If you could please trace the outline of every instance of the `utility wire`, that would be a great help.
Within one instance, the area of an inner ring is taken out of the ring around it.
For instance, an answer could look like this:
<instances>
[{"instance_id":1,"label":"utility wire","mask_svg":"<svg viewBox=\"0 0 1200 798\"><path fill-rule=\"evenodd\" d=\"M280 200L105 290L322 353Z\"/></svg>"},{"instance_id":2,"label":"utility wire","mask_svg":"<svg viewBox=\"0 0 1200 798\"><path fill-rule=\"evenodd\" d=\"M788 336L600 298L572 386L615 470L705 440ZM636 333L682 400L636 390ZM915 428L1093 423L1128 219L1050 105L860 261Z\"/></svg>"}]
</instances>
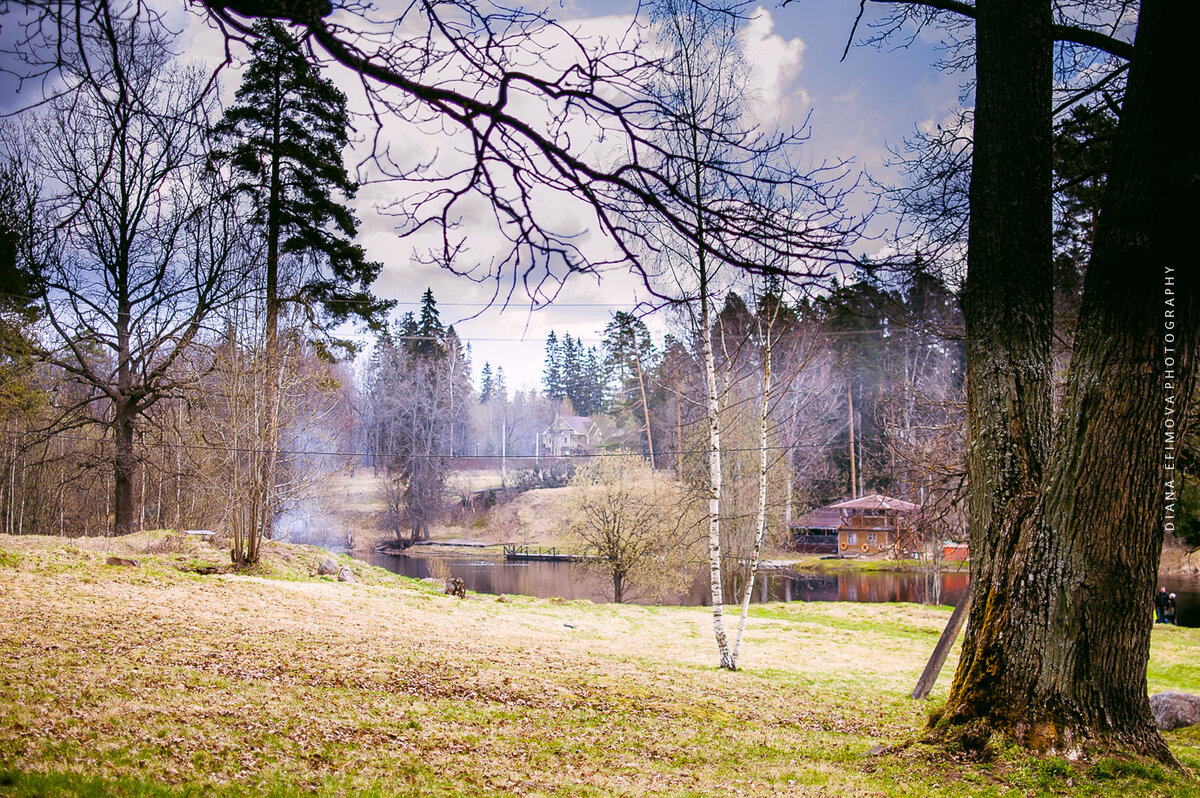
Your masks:
<instances>
[{"instance_id":1,"label":"utility wire","mask_svg":"<svg viewBox=\"0 0 1200 798\"><path fill-rule=\"evenodd\" d=\"M561 461L575 459L635 457L644 459L644 455L636 452L600 452L589 454L553 456L549 455L481 455L459 454L426 454L337 450L333 451L286 449L271 449L256 447L236 447L162 441L151 444L139 439L134 445L144 449L178 449L246 454L264 454L273 452L280 455L330 457L398 457L449 460L523 460L534 459L550 461ZM91 438L63 433L40 434L35 432L18 432L19 436L36 438L39 442L51 440L107 444L109 440L102 438ZM824 448L831 445L824 443L797 443L789 445L774 445L765 447L767 451L785 451L796 448ZM694 450L655 450L655 455L707 455L710 451L706 448ZM759 452L761 447L750 447L722 448L721 453Z\"/></svg>"}]
</instances>

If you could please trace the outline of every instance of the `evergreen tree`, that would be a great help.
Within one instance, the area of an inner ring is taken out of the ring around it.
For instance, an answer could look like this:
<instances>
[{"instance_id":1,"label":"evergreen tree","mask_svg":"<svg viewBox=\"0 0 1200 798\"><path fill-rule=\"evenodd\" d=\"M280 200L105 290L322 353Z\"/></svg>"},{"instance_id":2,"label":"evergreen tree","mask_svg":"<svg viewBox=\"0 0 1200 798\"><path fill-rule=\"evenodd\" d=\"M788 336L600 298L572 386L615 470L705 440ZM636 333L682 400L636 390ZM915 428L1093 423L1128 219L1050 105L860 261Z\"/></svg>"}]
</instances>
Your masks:
<instances>
[{"instance_id":1,"label":"evergreen tree","mask_svg":"<svg viewBox=\"0 0 1200 798\"><path fill-rule=\"evenodd\" d=\"M654 355L652 341L645 323L629 312L619 311L614 314L612 319L605 328L603 370L601 377L602 388L608 388L612 391L611 402L615 407L626 407L641 400L642 387L640 383L640 375L651 368Z\"/></svg>"},{"instance_id":2,"label":"evergreen tree","mask_svg":"<svg viewBox=\"0 0 1200 798\"><path fill-rule=\"evenodd\" d=\"M493 374L490 362L485 362L481 372L480 393L480 403L484 404L488 403L492 395L493 389Z\"/></svg>"},{"instance_id":3,"label":"evergreen tree","mask_svg":"<svg viewBox=\"0 0 1200 798\"><path fill-rule=\"evenodd\" d=\"M394 335L404 344L416 337L418 333L418 327L415 315L410 311L403 314L400 321L397 326L398 332Z\"/></svg>"},{"instance_id":4,"label":"evergreen tree","mask_svg":"<svg viewBox=\"0 0 1200 798\"><path fill-rule=\"evenodd\" d=\"M552 329L546 339L545 352L544 382L545 394L550 400L558 400L564 398L566 394L563 383L561 351L560 344L554 331Z\"/></svg>"},{"instance_id":5,"label":"evergreen tree","mask_svg":"<svg viewBox=\"0 0 1200 798\"><path fill-rule=\"evenodd\" d=\"M250 60L234 103L214 132L229 148L216 156L229 161L239 179L238 189L250 197L254 208L253 220L266 231L266 334L268 349L274 349L282 306L293 301L321 309L325 330L353 317L377 327L391 303L373 297L369 290L382 265L368 260L362 248L351 242L357 231L357 220L343 201L352 199L358 188L342 164L342 153L348 143L346 97L307 60L297 40L278 22L268 20L256 22ZM305 257L317 267L306 277L285 281L279 274L284 256Z\"/></svg>"},{"instance_id":6,"label":"evergreen tree","mask_svg":"<svg viewBox=\"0 0 1200 798\"><path fill-rule=\"evenodd\" d=\"M603 406L604 398L603 381L602 377L603 367L597 348L593 346L588 349L583 364L579 389L580 415L589 416L600 411Z\"/></svg>"},{"instance_id":7,"label":"evergreen tree","mask_svg":"<svg viewBox=\"0 0 1200 798\"><path fill-rule=\"evenodd\" d=\"M32 362L34 346L30 327L39 314L35 299L40 295L38 273L35 210L38 191L36 186L17 162L0 165L0 416L6 417L13 411L32 409L38 395Z\"/></svg>"},{"instance_id":8,"label":"evergreen tree","mask_svg":"<svg viewBox=\"0 0 1200 798\"><path fill-rule=\"evenodd\" d=\"M508 400L506 382L503 367L499 366L495 369L491 390L490 399L498 401L502 403Z\"/></svg>"},{"instance_id":9,"label":"evergreen tree","mask_svg":"<svg viewBox=\"0 0 1200 798\"><path fill-rule=\"evenodd\" d=\"M409 351L418 356L428 358L445 356L444 343L446 331L442 324L431 288L427 288L422 297L419 318L416 324L416 329L414 339L410 341Z\"/></svg>"},{"instance_id":10,"label":"evergreen tree","mask_svg":"<svg viewBox=\"0 0 1200 798\"><path fill-rule=\"evenodd\" d=\"M567 334L563 338L561 352L561 366L563 378L563 391L566 397L571 401L576 413L580 412L579 408L581 373L580 343Z\"/></svg>"}]
</instances>

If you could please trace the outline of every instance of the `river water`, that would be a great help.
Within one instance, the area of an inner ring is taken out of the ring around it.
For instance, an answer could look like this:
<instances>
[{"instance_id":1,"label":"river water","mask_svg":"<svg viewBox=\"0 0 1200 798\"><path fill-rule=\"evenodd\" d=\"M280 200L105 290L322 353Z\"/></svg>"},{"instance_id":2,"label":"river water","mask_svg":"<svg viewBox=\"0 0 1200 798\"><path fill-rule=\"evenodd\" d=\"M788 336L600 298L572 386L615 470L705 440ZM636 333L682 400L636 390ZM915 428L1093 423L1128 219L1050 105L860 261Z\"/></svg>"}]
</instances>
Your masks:
<instances>
[{"instance_id":1,"label":"river water","mask_svg":"<svg viewBox=\"0 0 1200 798\"><path fill-rule=\"evenodd\" d=\"M375 553L370 558L371 563L405 576L424 578L432 576L439 563L453 576L461 577L469 590L489 594L519 594L545 598L586 599L598 602L612 601L612 586L605 579L575 564L560 562L510 562L465 554L448 555L425 553L418 555L396 555ZM933 589L933 580L924 574L908 572L849 572L833 573L764 572L751 599L756 602L776 601L925 602ZM1193 577L1167 577L1159 581L1160 585L1177 594L1178 620L1181 626L1200 627L1200 579ZM702 570L686 593L669 595L669 603L704 607L710 600L707 570ZM942 573L939 596L933 596L936 603L954 605L967 588L968 578L965 572ZM657 603L654 595L634 595L626 599L641 603ZM737 585L732 585L726 596L741 595Z\"/></svg>"},{"instance_id":2,"label":"river water","mask_svg":"<svg viewBox=\"0 0 1200 798\"><path fill-rule=\"evenodd\" d=\"M545 598L584 599L600 602L612 601L612 585L602 577L576 564L561 562L511 562L467 555L398 555L374 553L369 562L402 575L419 578L431 577L443 565L450 575L462 578L469 590L490 594L518 594ZM894 572L806 573L767 571L758 581L752 600L756 602L779 601L924 602L933 589L935 581L922 574ZM702 569L686 593L669 595L668 603L703 607L710 602L708 573ZM955 604L967 586L967 575L963 573L942 574L940 603ZM626 599L641 603L656 603L654 595L634 595ZM731 584L726 596L740 595L740 586Z\"/></svg>"}]
</instances>

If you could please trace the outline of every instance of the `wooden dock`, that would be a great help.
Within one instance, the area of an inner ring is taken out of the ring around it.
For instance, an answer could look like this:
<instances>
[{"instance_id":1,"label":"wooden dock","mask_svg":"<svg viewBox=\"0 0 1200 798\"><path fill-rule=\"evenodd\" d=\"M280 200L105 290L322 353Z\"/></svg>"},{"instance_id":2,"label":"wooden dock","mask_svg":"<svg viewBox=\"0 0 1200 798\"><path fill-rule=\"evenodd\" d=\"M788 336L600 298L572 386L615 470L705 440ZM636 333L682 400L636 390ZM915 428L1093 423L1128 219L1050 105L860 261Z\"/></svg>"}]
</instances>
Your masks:
<instances>
[{"instance_id":1,"label":"wooden dock","mask_svg":"<svg viewBox=\"0 0 1200 798\"><path fill-rule=\"evenodd\" d=\"M556 547L548 548L512 545L504 545L504 551L505 559L509 561L539 561L562 562L575 562L582 561L587 558L582 556L558 551Z\"/></svg>"}]
</instances>

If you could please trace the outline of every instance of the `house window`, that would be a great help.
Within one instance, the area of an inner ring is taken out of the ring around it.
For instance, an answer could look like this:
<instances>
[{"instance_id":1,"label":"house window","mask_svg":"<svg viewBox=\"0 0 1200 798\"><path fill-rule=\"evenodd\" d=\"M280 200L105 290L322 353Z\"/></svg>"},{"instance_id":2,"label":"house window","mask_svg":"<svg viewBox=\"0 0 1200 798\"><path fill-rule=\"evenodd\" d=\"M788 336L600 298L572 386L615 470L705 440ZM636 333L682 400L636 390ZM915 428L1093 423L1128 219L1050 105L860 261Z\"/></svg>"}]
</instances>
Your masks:
<instances>
[{"instance_id":1,"label":"house window","mask_svg":"<svg viewBox=\"0 0 1200 798\"><path fill-rule=\"evenodd\" d=\"M878 537L876 533L868 533L867 540L869 544L873 545L877 545Z\"/></svg>"},{"instance_id":2,"label":"house window","mask_svg":"<svg viewBox=\"0 0 1200 798\"><path fill-rule=\"evenodd\" d=\"M849 532L848 535L847 541L849 545L853 545L857 544L857 534L854 532Z\"/></svg>"}]
</instances>

